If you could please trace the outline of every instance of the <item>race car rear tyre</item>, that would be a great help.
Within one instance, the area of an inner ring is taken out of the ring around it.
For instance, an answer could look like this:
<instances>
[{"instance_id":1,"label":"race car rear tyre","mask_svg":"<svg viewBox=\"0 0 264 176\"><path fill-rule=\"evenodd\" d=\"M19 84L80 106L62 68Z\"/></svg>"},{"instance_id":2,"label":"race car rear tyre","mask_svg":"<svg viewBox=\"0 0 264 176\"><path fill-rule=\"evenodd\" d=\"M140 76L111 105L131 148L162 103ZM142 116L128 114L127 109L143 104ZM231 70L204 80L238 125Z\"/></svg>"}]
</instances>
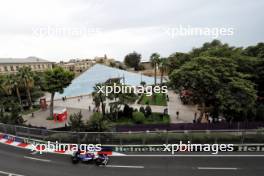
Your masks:
<instances>
[{"instance_id":1,"label":"race car rear tyre","mask_svg":"<svg viewBox=\"0 0 264 176\"><path fill-rule=\"evenodd\" d=\"M96 165L98 166L103 165L102 160L100 159L96 159L95 162Z\"/></svg>"},{"instance_id":2,"label":"race car rear tyre","mask_svg":"<svg viewBox=\"0 0 264 176\"><path fill-rule=\"evenodd\" d=\"M77 164L79 162L78 158L74 157L73 156L72 161L73 164Z\"/></svg>"}]
</instances>

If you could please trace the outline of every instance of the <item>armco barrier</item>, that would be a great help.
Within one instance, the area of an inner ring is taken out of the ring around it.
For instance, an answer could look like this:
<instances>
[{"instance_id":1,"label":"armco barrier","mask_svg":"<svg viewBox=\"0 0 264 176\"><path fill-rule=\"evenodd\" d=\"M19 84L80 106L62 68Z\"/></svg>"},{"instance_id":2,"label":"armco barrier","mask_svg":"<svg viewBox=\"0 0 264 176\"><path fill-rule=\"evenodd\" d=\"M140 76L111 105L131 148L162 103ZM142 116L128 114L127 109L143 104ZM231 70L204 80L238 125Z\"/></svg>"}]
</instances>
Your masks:
<instances>
[{"instance_id":1,"label":"armco barrier","mask_svg":"<svg viewBox=\"0 0 264 176\"><path fill-rule=\"evenodd\" d=\"M164 151L164 145L109 145L107 146L102 146L102 150L97 153L103 153L107 154L111 156L126 156L130 154L136 152L139 156L142 151L143 155L156 153L159 152L159 154L167 154L171 155L174 154L168 151ZM27 149L32 150L32 144L36 145L37 144L45 144L49 143L47 141L43 141L31 139L29 140L25 138L19 137L13 135L5 134L1 134L0 132L0 143L2 143L13 146ZM264 144L234 144L234 148L233 152L264 152ZM54 150L50 149L52 150L44 151L47 152L61 154L71 155L72 151L68 150L62 151L64 150ZM185 150L186 151L179 151L175 153L173 153L177 155L177 153L182 152L190 152Z\"/></svg>"},{"instance_id":2,"label":"armco barrier","mask_svg":"<svg viewBox=\"0 0 264 176\"><path fill-rule=\"evenodd\" d=\"M17 126L2 124L0 122L0 132L6 134L22 137L28 140L34 139L34 140L59 142L64 143L98 143L106 145L150 145L161 144L174 143L178 141L191 141L197 143L234 143L238 144L249 143L264 143L264 129L254 130L255 129L247 130L188 130L168 131L164 130L162 131L120 132L80 132L58 131L50 130L39 128L32 128L21 126Z\"/></svg>"},{"instance_id":3,"label":"armco barrier","mask_svg":"<svg viewBox=\"0 0 264 176\"><path fill-rule=\"evenodd\" d=\"M65 150L60 150L50 149L46 151L40 150L40 144L46 144L46 145L50 142L46 141L31 139L29 139L8 134L1 134L0 132L0 143L2 143L16 147L27 149L33 151L31 152L35 152L37 150L41 153L47 153L45 152L52 153L63 154L70 155L74 152L69 149ZM123 154L115 152L114 152L112 146L104 146L100 147L103 148L97 153L103 153L112 156L119 156ZM60 144L51 142L49 143L54 145L58 144ZM34 145L37 146L39 147L34 147ZM69 146L71 146L70 144Z\"/></svg>"},{"instance_id":4,"label":"armco barrier","mask_svg":"<svg viewBox=\"0 0 264 176\"><path fill-rule=\"evenodd\" d=\"M119 125L115 128L117 132L138 131L147 131L164 130L171 131L188 130L192 131L193 130L214 130L212 131L219 130L246 130L262 128L264 127L264 123L262 122L236 122L230 123L226 122L223 122L219 123L187 123L167 124L137 124L132 126L130 125Z\"/></svg>"}]
</instances>

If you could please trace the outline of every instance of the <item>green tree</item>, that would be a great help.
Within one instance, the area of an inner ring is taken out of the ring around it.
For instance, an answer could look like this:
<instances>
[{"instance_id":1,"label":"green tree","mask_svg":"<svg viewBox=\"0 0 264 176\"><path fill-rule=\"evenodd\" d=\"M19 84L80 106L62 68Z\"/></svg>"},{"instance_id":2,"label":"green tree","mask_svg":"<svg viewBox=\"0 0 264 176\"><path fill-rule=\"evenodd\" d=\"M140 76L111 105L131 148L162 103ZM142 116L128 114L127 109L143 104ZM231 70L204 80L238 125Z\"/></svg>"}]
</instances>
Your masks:
<instances>
[{"instance_id":1,"label":"green tree","mask_svg":"<svg viewBox=\"0 0 264 176\"><path fill-rule=\"evenodd\" d=\"M212 57L199 57L193 59L189 62L186 63L179 69L174 70L170 76L171 84L175 89L180 89L184 88L192 92L192 100L197 103L201 106L201 118L205 111L207 106L212 106L219 108L223 112L234 111L238 113L249 111L254 106L256 98L256 92L253 84L249 81L245 79L245 75L237 71L237 66L234 61L229 59ZM231 106L235 101L237 102Z\"/></svg>"},{"instance_id":2,"label":"green tree","mask_svg":"<svg viewBox=\"0 0 264 176\"><path fill-rule=\"evenodd\" d=\"M32 109L32 102L31 91L29 91L33 88L34 84L34 81L33 76L34 78L34 73L32 72L30 67L21 67L23 68L19 68L17 75L19 80L20 79L26 91L27 98L28 100L29 108Z\"/></svg>"},{"instance_id":3,"label":"green tree","mask_svg":"<svg viewBox=\"0 0 264 176\"><path fill-rule=\"evenodd\" d=\"M10 112L8 116L9 117L8 120L8 124L19 125L25 124L23 123L25 122L24 119L22 118L21 111L21 105L19 103L18 104L16 100L11 101L13 100L9 101L8 103L8 107Z\"/></svg>"},{"instance_id":4,"label":"green tree","mask_svg":"<svg viewBox=\"0 0 264 176\"><path fill-rule=\"evenodd\" d=\"M159 66L160 74L160 82L161 86L163 83L164 75L166 72L168 68L168 62L167 58L162 58L161 57Z\"/></svg>"},{"instance_id":5,"label":"green tree","mask_svg":"<svg viewBox=\"0 0 264 176\"><path fill-rule=\"evenodd\" d=\"M216 96L218 102L219 100L220 104L219 109L228 119L229 120L237 120L241 121L248 120L248 114L255 106L256 96L256 92L252 83L248 80L234 77L227 84L220 89Z\"/></svg>"},{"instance_id":6,"label":"green tree","mask_svg":"<svg viewBox=\"0 0 264 176\"><path fill-rule=\"evenodd\" d=\"M97 112L96 112L94 113L93 113L89 120L88 119L86 126L87 124L87 127L88 131L99 132L109 131L111 128L111 124L105 119L101 113Z\"/></svg>"},{"instance_id":7,"label":"green tree","mask_svg":"<svg viewBox=\"0 0 264 176\"><path fill-rule=\"evenodd\" d=\"M122 87L123 85L119 83L99 83L101 84L97 84L94 88L94 92L92 93L93 97L93 99L97 108L101 105L102 113L102 114L105 118L106 116L105 108L106 104L105 102L107 99L111 101L111 103L109 103L110 109L110 116L114 118L113 119L117 120L118 118L118 112L120 111L121 107L121 105L132 103L134 103L137 99L138 97L135 93L134 95L134 91L129 92L125 93L120 91L119 93L112 92L107 95L104 92L100 91L100 87L105 88L102 86L106 86L110 87L110 86L114 87L115 86L113 85ZM132 91L133 88L134 87L130 87Z\"/></svg>"},{"instance_id":8,"label":"green tree","mask_svg":"<svg viewBox=\"0 0 264 176\"><path fill-rule=\"evenodd\" d=\"M71 125L71 131L75 131L78 132L83 131L85 126L83 120L83 116L81 112L81 111L77 113L75 113L70 115L68 124L69 124L70 127Z\"/></svg>"},{"instance_id":9,"label":"green tree","mask_svg":"<svg viewBox=\"0 0 264 176\"><path fill-rule=\"evenodd\" d=\"M111 102L113 103L109 103L110 109L110 116L113 118L111 119L118 120L119 116L119 112L121 107L119 103L117 102Z\"/></svg>"},{"instance_id":10,"label":"green tree","mask_svg":"<svg viewBox=\"0 0 264 176\"><path fill-rule=\"evenodd\" d=\"M208 42L204 43L202 47L198 48L195 48L189 53L192 58L198 57L201 56L219 57L222 57L231 58L235 55L240 55L242 51L242 48L231 47L227 44L225 43L224 45L221 41L217 40L213 40L212 42Z\"/></svg>"},{"instance_id":11,"label":"green tree","mask_svg":"<svg viewBox=\"0 0 264 176\"><path fill-rule=\"evenodd\" d=\"M54 97L56 92L63 93L65 87L66 87L71 84L71 82L74 78L74 73L66 70L60 67L56 67L52 69L50 69L45 71L44 79L45 83L45 87L44 89L50 93L51 93L50 106L50 115L52 118L53 114L53 109Z\"/></svg>"},{"instance_id":12,"label":"green tree","mask_svg":"<svg viewBox=\"0 0 264 176\"><path fill-rule=\"evenodd\" d=\"M255 68L256 72L256 78L255 82L257 87L258 92L258 96L260 97L264 97L264 60L261 60Z\"/></svg>"},{"instance_id":13,"label":"green tree","mask_svg":"<svg viewBox=\"0 0 264 176\"><path fill-rule=\"evenodd\" d=\"M145 110L143 106L141 106L139 110L139 112L143 112L141 113L145 114Z\"/></svg>"},{"instance_id":14,"label":"green tree","mask_svg":"<svg viewBox=\"0 0 264 176\"><path fill-rule=\"evenodd\" d=\"M156 53L153 53L150 57L150 61L152 64L154 68L154 83L156 86L157 82L157 70L159 66L160 62L160 54Z\"/></svg>"},{"instance_id":15,"label":"green tree","mask_svg":"<svg viewBox=\"0 0 264 176\"><path fill-rule=\"evenodd\" d=\"M101 109L103 116L104 118L106 113L105 111L105 107L106 95L104 92L100 91L100 88L102 88L106 85L105 84L99 83L94 87L94 92L92 93L93 99L94 102L97 109L100 107L101 104Z\"/></svg>"},{"instance_id":16,"label":"green tree","mask_svg":"<svg viewBox=\"0 0 264 176\"><path fill-rule=\"evenodd\" d=\"M5 115L5 111L6 97L7 94L5 94L9 91L5 90L8 88L5 88L4 83L5 80L3 75L0 75L0 98L1 96L0 101L0 122L3 123L7 123L8 120L7 119Z\"/></svg>"},{"instance_id":17,"label":"green tree","mask_svg":"<svg viewBox=\"0 0 264 176\"><path fill-rule=\"evenodd\" d=\"M145 108L145 115L146 117L150 117L152 114L152 110L150 106L148 104Z\"/></svg>"},{"instance_id":18,"label":"green tree","mask_svg":"<svg viewBox=\"0 0 264 176\"><path fill-rule=\"evenodd\" d=\"M243 52L243 54L247 55L248 56L256 57L260 58L264 58L264 43L259 43L255 46L250 46L246 48Z\"/></svg>"},{"instance_id":19,"label":"green tree","mask_svg":"<svg viewBox=\"0 0 264 176\"><path fill-rule=\"evenodd\" d=\"M129 53L129 54L125 56L124 61L124 62L126 66L134 68L136 70L138 70L140 61L141 61L141 54L138 53L134 51L135 52Z\"/></svg>"},{"instance_id":20,"label":"green tree","mask_svg":"<svg viewBox=\"0 0 264 176\"><path fill-rule=\"evenodd\" d=\"M116 120L120 117L118 117L118 111L119 113L122 105L135 103L135 102L138 98L138 97L135 93L134 95L134 91L130 91L132 92L123 93L125 92L115 93L111 93L109 97L108 95L108 99L109 99L113 102L109 104L112 109L112 115L114 115ZM123 86L122 84L118 84L118 86ZM130 88L133 89L133 87Z\"/></svg>"},{"instance_id":21,"label":"green tree","mask_svg":"<svg viewBox=\"0 0 264 176\"><path fill-rule=\"evenodd\" d=\"M0 101L0 121L1 123L5 123L15 125L21 125L25 122L21 115L21 106L18 102L16 98L11 96L7 96L9 97L2 97Z\"/></svg>"},{"instance_id":22,"label":"green tree","mask_svg":"<svg viewBox=\"0 0 264 176\"><path fill-rule=\"evenodd\" d=\"M243 70L242 71L246 72L246 73L251 75L250 80L252 80L256 85L257 90L258 92L258 96L260 97L264 97L264 43L259 43L255 46L250 46L244 49L243 52L244 55L250 57L241 57L244 59L239 59L238 62Z\"/></svg>"},{"instance_id":23,"label":"green tree","mask_svg":"<svg viewBox=\"0 0 264 176\"><path fill-rule=\"evenodd\" d=\"M4 80L2 84L3 84L3 87L7 95L11 95L13 90L15 90L17 98L18 98L20 105L22 105L22 102L19 88L20 82L20 80L19 80L17 75L6 75L4 78Z\"/></svg>"},{"instance_id":24,"label":"green tree","mask_svg":"<svg viewBox=\"0 0 264 176\"><path fill-rule=\"evenodd\" d=\"M257 108L256 112L256 116L257 120L263 121L264 119L264 104L260 104Z\"/></svg>"},{"instance_id":25,"label":"green tree","mask_svg":"<svg viewBox=\"0 0 264 176\"><path fill-rule=\"evenodd\" d=\"M124 117L128 118L132 118L133 108L129 107L129 105L125 104L123 109L123 113Z\"/></svg>"},{"instance_id":26,"label":"green tree","mask_svg":"<svg viewBox=\"0 0 264 176\"><path fill-rule=\"evenodd\" d=\"M168 73L170 74L174 69L178 69L186 62L187 62L191 60L191 56L189 54L176 52L176 53L170 55L167 60L168 64L167 63L168 67Z\"/></svg>"}]
</instances>

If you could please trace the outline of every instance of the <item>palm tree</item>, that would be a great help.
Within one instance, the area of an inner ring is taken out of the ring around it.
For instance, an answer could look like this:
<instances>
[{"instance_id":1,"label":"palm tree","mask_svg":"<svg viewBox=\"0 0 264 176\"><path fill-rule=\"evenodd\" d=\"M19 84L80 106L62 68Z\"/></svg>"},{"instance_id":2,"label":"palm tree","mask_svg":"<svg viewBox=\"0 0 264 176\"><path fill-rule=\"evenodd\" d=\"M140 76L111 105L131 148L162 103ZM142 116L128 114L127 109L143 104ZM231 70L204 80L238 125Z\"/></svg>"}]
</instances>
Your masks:
<instances>
[{"instance_id":1,"label":"palm tree","mask_svg":"<svg viewBox=\"0 0 264 176\"><path fill-rule=\"evenodd\" d=\"M3 90L6 95L11 95L14 87L12 80L13 79L11 75L6 75L3 77L2 88Z\"/></svg>"},{"instance_id":2,"label":"palm tree","mask_svg":"<svg viewBox=\"0 0 264 176\"><path fill-rule=\"evenodd\" d=\"M104 118L106 113L105 110L105 105L106 97L105 93L103 93L100 91L98 90L103 86L104 86L103 84L99 83L98 84L97 83L95 87L94 85L94 92L92 94L94 103L95 103L96 108L99 108L100 104L101 106L103 116Z\"/></svg>"},{"instance_id":3,"label":"palm tree","mask_svg":"<svg viewBox=\"0 0 264 176\"><path fill-rule=\"evenodd\" d=\"M154 53L150 56L150 60L154 68L154 83L156 86L157 82L157 69L160 62L160 55L158 53Z\"/></svg>"},{"instance_id":4,"label":"palm tree","mask_svg":"<svg viewBox=\"0 0 264 176\"><path fill-rule=\"evenodd\" d=\"M17 77L18 75L18 79L20 79L23 85L26 90L27 97L30 110L31 108L32 110L32 101L30 89L34 86L34 77L33 79L34 75L33 72L32 72L30 67L23 67L19 69L18 72Z\"/></svg>"},{"instance_id":5,"label":"palm tree","mask_svg":"<svg viewBox=\"0 0 264 176\"><path fill-rule=\"evenodd\" d=\"M168 65L167 60L166 58L161 58L160 61L159 67L161 75L159 76L161 76L160 83L161 85L163 82L164 73L168 70L167 69Z\"/></svg>"},{"instance_id":6,"label":"palm tree","mask_svg":"<svg viewBox=\"0 0 264 176\"><path fill-rule=\"evenodd\" d=\"M22 105L21 97L20 95L19 86L20 82L17 76L15 75L9 74L11 75L7 75L4 77L3 84L2 82L3 88L4 90L7 95L11 95L13 90L17 91L16 92L17 97L19 101L20 105Z\"/></svg>"}]
</instances>

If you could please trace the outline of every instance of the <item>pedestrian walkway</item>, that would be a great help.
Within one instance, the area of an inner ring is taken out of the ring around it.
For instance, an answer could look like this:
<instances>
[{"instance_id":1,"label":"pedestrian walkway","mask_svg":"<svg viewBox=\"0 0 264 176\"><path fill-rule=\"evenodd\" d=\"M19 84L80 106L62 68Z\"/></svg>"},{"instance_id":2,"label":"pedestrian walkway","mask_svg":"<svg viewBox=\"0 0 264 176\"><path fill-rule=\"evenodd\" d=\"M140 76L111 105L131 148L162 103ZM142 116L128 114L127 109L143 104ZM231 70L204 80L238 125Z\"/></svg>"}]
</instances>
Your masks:
<instances>
[{"instance_id":1,"label":"pedestrian walkway","mask_svg":"<svg viewBox=\"0 0 264 176\"><path fill-rule=\"evenodd\" d=\"M169 90L168 92L169 100L167 106L161 106L151 105L152 111L154 112L158 112L163 113L164 109L168 108L168 114L170 115L171 119L171 123L192 123L193 121L195 112L197 108L193 105L184 105L181 101L179 97L179 94L174 93L174 91ZM83 109L88 110L90 105L91 111L94 107L94 104L93 99L91 95L86 95L88 96L81 96L72 98L68 98L64 101L59 99L59 100L54 101L54 106L64 107L69 108ZM130 105L131 107L139 109L141 106L146 107L146 105L142 105L135 102L134 104ZM176 114L177 110L179 113L179 117L177 120ZM109 110L109 106L107 105L105 110ZM110 103L106 100L106 104ZM121 109L123 108L121 105Z\"/></svg>"},{"instance_id":2,"label":"pedestrian walkway","mask_svg":"<svg viewBox=\"0 0 264 176\"><path fill-rule=\"evenodd\" d=\"M175 94L173 91L169 90L168 93L169 98L168 107L168 112L171 118L171 123L192 123L194 118L195 110L196 112L197 107L193 105L184 105L181 101L179 95L180 94ZM176 114L177 110L179 113L179 119L177 119Z\"/></svg>"},{"instance_id":3,"label":"pedestrian walkway","mask_svg":"<svg viewBox=\"0 0 264 176\"><path fill-rule=\"evenodd\" d=\"M34 112L34 117L32 117L32 114L23 115L24 120L26 120L26 124L28 125L32 125L38 127L44 127L48 129L63 127L69 122L69 117L71 114L78 113L80 110L82 113L84 122L86 122L89 118L91 116L92 112L87 110L76 108L69 108L68 106L67 110L68 114L68 118L67 121L61 122L56 122L53 120L47 120L47 116L48 118L50 114L50 110L49 108L46 110L45 111L41 110Z\"/></svg>"}]
</instances>

